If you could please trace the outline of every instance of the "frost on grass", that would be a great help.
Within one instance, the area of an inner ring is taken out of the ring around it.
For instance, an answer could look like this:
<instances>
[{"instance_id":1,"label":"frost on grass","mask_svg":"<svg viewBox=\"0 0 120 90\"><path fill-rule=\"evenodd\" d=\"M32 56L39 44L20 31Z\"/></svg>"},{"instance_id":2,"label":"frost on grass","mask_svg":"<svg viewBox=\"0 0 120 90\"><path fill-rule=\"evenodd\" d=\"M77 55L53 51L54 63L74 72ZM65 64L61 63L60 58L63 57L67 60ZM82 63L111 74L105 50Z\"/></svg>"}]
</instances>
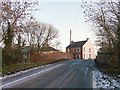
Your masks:
<instances>
[{"instance_id":1,"label":"frost on grass","mask_svg":"<svg viewBox=\"0 0 120 90\"><path fill-rule=\"evenodd\" d=\"M93 71L93 88L120 88L120 78L117 78L116 80L108 75L102 73L102 72L95 70L97 71Z\"/></svg>"},{"instance_id":2,"label":"frost on grass","mask_svg":"<svg viewBox=\"0 0 120 90\"><path fill-rule=\"evenodd\" d=\"M46 67L50 66L52 64L47 64L49 65L40 66L29 69L23 70L25 71L20 71L14 74L6 75L4 77L0 77L0 79L3 79L8 78L14 76L15 76L26 73L27 72L35 70L39 68Z\"/></svg>"}]
</instances>

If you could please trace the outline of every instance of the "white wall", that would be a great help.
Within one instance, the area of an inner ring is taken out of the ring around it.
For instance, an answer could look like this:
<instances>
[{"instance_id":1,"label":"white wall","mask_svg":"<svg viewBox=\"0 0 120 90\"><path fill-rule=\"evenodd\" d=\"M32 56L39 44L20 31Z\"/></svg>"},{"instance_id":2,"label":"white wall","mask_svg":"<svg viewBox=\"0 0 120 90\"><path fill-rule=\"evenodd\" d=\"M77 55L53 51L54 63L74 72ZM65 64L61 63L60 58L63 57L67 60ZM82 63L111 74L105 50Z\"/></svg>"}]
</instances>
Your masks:
<instances>
[{"instance_id":1,"label":"white wall","mask_svg":"<svg viewBox=\"0 0 120 90\"><path fill-rule=\"evenodd\" d=\"M96 57L94 49L91 43L90 42L89 38L88 41L84 44L82 48L83 54L82 55L83 59L88 59L90 58L89 55L90 54L91 54L91 59L95 59ZM89 48L91 48L91 52L89 52ZM84 58L84 54L85 54L85 58ZM84 50L85 47L85 52Z\"/></svg>"}]
</instances>

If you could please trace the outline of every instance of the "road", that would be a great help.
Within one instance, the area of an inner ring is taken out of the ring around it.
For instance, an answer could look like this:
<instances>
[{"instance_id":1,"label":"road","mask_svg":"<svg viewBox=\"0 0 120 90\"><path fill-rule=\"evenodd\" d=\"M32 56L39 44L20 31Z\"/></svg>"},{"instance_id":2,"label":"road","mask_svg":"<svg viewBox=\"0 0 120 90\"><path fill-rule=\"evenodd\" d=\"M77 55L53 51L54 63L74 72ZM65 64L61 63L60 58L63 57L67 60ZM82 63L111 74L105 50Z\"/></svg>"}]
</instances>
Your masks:
<instances>
[{"instance_id":1,"label":"road","mask_svg":"<svg viewBox=\"0 0 120 90\"><path fill-rule=\"evenodd\" d=\"M15 76L9 77L2 80L2 84L1 88L92 88L93 85L92 80L92 71L96 68L93 60L69 60L67 61L63 61L48 65L44 66L45 67L40 67L33 70L31 70L27 72L19 74Z\"/></svg>"}]
</instances>

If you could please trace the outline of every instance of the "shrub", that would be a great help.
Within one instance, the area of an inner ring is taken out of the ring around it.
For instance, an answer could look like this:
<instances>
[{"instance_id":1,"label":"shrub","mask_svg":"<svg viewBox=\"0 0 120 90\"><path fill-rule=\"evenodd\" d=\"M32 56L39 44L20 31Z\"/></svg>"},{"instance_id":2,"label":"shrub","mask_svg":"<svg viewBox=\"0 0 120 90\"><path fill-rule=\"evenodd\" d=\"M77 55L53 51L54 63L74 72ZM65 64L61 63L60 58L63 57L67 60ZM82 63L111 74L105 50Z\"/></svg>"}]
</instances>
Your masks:
<instances>
[{"instance_id":1,"label":"shrub","mask_svg":"<svg viewBox=\"0 0 120 90\"><path fill-rule=\"evenodd\" d=\"M9 49L4 48L2 52L3 53L2 56L2 65L5 66L3 65L8 65L22 62L22 54L20 50L18 49L9 48Z\"/></svg>"}]
</instances>

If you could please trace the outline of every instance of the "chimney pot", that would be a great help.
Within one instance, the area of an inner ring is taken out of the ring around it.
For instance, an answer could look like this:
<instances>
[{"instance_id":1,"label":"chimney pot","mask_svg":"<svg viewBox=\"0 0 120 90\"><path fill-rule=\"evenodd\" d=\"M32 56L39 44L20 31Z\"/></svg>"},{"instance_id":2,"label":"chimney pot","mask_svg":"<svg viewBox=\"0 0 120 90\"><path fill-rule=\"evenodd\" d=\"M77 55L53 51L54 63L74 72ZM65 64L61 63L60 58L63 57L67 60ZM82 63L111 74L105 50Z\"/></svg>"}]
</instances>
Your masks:
<instances>
[{"instance_id":1,"label":"chimney pot","mask_svg":"<svg viewBox=\"0 0 120 90\"><path fill-rule=\"evenodd\" d=\"M74 42L75 41L71 41L70 44L73 44Z\"/></svg>"},{"instance_id":2,"label":"chimney pot","mask_svg":"<svg viewBox=\"0 0 120 90\"><path fill-rule=\"evenodd\" d=\"M88 38L85 40L88 41L90 39Z\"/></svg>"}]
</instances>

